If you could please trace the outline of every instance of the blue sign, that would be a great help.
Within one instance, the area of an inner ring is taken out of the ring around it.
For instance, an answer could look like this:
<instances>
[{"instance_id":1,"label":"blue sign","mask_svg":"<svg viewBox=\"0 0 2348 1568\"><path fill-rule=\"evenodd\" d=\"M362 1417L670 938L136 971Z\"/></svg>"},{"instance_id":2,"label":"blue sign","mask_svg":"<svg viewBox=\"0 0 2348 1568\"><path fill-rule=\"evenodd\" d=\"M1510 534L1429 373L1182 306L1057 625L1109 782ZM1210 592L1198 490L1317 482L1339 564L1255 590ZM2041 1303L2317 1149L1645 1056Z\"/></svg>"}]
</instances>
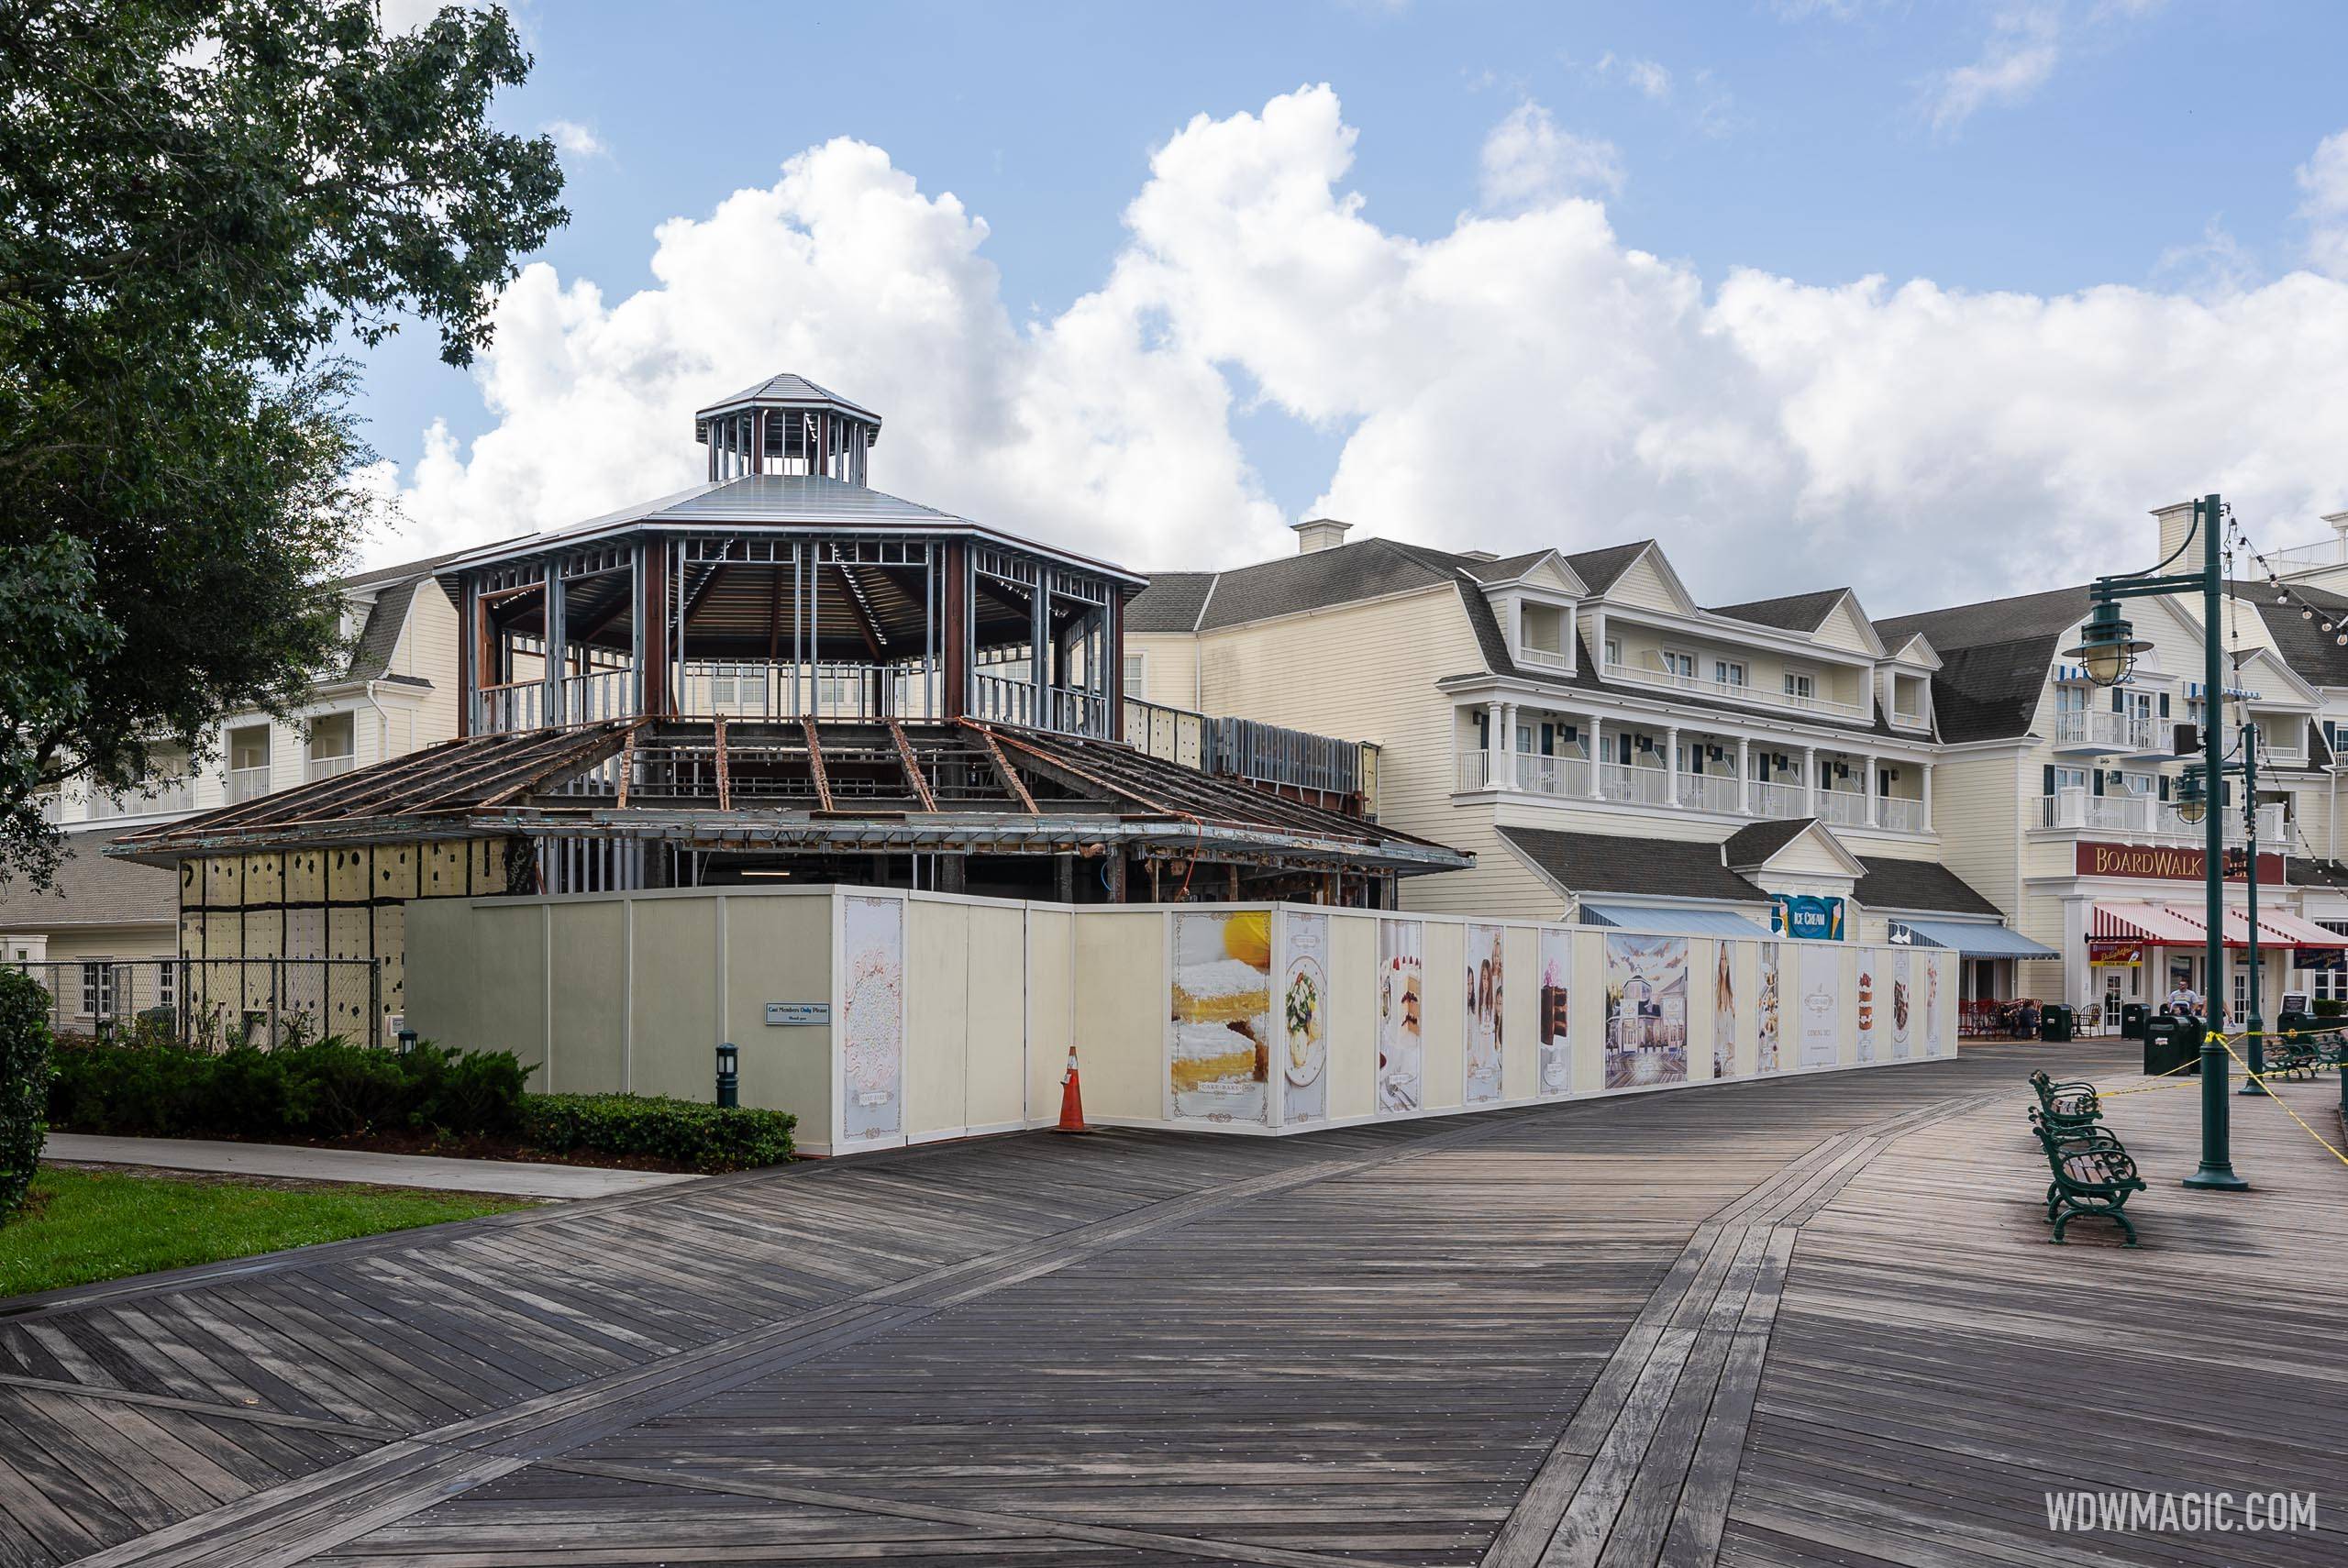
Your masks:
<instances>
[{"instance_id":1,"label":"blue sign","mask_svg":"<svg viewBox=\"0 0 2348 1568\"><path fill-rule=\"evenodd\" d=\"M1837 896L1774 894L1772 903L1772 933L1809 940L1843 940L1844 933L1844 900Z\"/></svg>"}]
</instances>

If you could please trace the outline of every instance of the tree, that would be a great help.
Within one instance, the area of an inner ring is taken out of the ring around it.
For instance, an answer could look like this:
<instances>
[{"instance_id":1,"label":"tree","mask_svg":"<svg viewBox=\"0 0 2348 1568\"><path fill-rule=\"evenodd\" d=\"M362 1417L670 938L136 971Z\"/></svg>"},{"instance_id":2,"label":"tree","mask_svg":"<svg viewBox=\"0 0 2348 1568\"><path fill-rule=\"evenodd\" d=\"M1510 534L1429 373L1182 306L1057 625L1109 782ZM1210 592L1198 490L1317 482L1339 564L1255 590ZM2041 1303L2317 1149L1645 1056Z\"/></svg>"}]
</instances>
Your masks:
<instances>
[{"instance_id":1,"label":"tree","mask_svg":"<svg viewBox=\"0 0 2348 1568\"><path fill-rule=\"evenodd\" d=\"M372 513L354 473L368 457L348 407L352 376L338 345L377 343L410 318L437 326L443 359L462 366L489 337L494 293L566 216L553 144L497 130L488 115L496 92L523 81L531 64L503 10L448 8L414 33L386 36L371 0L9 0L0 12L0 879L48 880L57 847L40 797L76 777L100 790L135 790L165 746L202 760L221 717L253 706L282 711L338 652L338 608L328 587Z\"/></svg>"}]
</instances>

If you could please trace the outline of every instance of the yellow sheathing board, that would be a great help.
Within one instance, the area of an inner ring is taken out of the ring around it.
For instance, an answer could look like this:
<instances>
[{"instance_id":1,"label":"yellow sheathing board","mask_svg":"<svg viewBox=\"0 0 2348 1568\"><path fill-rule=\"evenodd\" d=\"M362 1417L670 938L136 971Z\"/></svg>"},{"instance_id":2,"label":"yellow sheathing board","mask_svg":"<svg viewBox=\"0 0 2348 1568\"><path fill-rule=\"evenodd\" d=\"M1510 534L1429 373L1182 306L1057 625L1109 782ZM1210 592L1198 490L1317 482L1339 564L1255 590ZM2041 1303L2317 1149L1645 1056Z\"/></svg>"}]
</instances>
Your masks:
<instances>
[{"instance_id":1,"label":"yellow sheathing board","mask_svg":"<svg viewBox=\"0 0 2348 1568\"><path fill-rule=\"evenodd\" d=\"M1167 918L1157 911L1087 911L1078 922L1076 936L1076 987L1078 1045L1087 1113L1111 1119L1157 1122L1165 1118L1166 1035L1171 1004L1166 961Z\"/></svg>"},{"instance_id":2,"label":"yellow sheathing board","mask_svg":"<svg viewBox=\"0 0 2348 1568\"><path fill-rule=\"evenodd\" d=\"M906 1134L914 1140L958 1132L966 1126L967 1010L972 983L968 907L958 904L919 901L907 906L903 973L905 1047L903 1097Z\"/></svg>"},{"instance_id":3,"label":"yellow sheathing board","mask_svg":"<svg viewBox=\"0 0 2348 1568\"><path fill-rule=\"evenodd\" d=\"M282 856L275 852L245 856L242 901L249 907L279 904L284 901L282 868Z\"/></svg>"},{"instance_id":4,"label":"yellow sheathing board","mask_svg":"<svg viewBox=\"0 0 2348 1568\"><path fill-rule=\"evenodd\" d=\"M801 1147L819 1152L829 1148L833 1077L830 1066L831 1029L823 1025L769 1025L764 1019L768 1001L823 999L830 996L832 963L832 900L821 893L727 897L725 900L726 1037L738 1045L741 1103L788 1111L799 1119L795 1137Z\"/></svg>"},{"instance_id":5,"label":"yellow sheathing board","mask_svg":"<svg viewBox=\"0 0 2348 1568\"><path fill-rule=\"evenodd\" d=\"M242 905L242 859L233 856L207 856L203 862L204 904L211 908L235 908Z\"/></svg>"},{"instance_id":6,"label":"yellow sheathing board","mask_svg":"<svg viewBox=\"0 0 2348 1568\"><path fill-rule=\"evenodd\" d=\"M326 870L327 852L315 848L292 851L286 855L284 865L284 899L290 905L322 904L326 898Z\"/></svg>"},{"instance_id":7,"label":"yellow sheathing board","mask_svg":"<svg viewBox=\"0 0 2348 1568\"><path fill-rule=\"evenodd\" d=\"M373 946L380 964L380 983L382 1005L389 1012L402 1011L404 1000L405 946L405 904L377 904L371 912L373 923Z\"/></svg>"},{"instance_id":8,"label":"yellow sheathing board","mask_svg":"<svg viewBox=\"0 0 2348 1568\"><path fill-rule=\"evenodd\" d=\"M629 899L634 911L631 1089L635 1092L703 1100L714 1098L714 1048L720 1040L714 967L717 944L715 899Z\"/></svg>"},{"instance_id":9,"label":"yellow sheathing board","mask_svg":"<svg viewBox=\"0 0 2348 1568\"><path fill-rule=\"evenodd\" d=\"M369 873L369 851L364 848L336 848L327 852L326 879L327 897L330 902L346 903L366 900L371 893Z\"/></svg>"},{"instance_id":10,"label":"yellow sheathing board","mask_svg":"<svg viewBox=\"0 0 2348 1568\"><path fill-rule=\"evenodd\" d=\"M422 847L415 843L378 845L373 851L372 890L377 898L407 900L418 897L418 867L422 855Z\"/></svg>"},{"instance_id":11,"label":"yellow sheathing board","mask_svg":"<svg viewBox=\"0 0 2348 1568\"><path fill-rule=\"evenodd\" d=\"M603 1092L626 1088L627 966L626 959L625 909L620 900L611 899L581 903L550 905L552 1061L550 1088L566 1092ZM484 975L498 973L484 960Z\"/></svg>"},{"instance_id":12,"label":"yellow sheathing board","mask_svg":"<svg viewBox=\"0 0 2348 1568\"><path fill-rule=\"evenodd\" d=\"M434 841L422 846L421 877L418 896L428 898L463 895L468 891L465 846L461 842Z\"/></svg>"}]
</instances>

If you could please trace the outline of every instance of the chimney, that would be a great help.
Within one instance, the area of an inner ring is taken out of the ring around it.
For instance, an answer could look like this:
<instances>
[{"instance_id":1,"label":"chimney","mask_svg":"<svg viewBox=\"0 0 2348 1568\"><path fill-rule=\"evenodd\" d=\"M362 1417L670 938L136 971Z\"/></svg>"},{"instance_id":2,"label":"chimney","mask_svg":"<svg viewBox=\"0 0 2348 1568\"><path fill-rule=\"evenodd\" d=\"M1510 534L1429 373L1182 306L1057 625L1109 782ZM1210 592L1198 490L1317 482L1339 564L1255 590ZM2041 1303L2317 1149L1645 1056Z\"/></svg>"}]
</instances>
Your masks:
<instances>
[{"instance_id":1,"label":"chimney","mask_svg":"<svg viewBox=\"0 0 2348 1568\"><path fill-rule=\"evenodd\" d=\"M2188 501L2154 510L2153 514L2158 522L2158 547L2154 558L2155 561L2165 561L2176 554L2193 534L2195 524L2195 502ZM2171 569L2184 572L2197 569L2202 557L2197 547L2189 560L2180 558L2173 564Z\"/></svg>"},{"instance_id":2,"label":"chimney","mask_svg":"<svg viewBox=\"0 0 2348 1568\"><path fill-rule=\"evenodd\" d=\"M1300 554L1308 554L1337 547L1342 544L1352 525L1328 518L1316 518L1290 525L1299 537Z\"/></svg>"}]
</instances>

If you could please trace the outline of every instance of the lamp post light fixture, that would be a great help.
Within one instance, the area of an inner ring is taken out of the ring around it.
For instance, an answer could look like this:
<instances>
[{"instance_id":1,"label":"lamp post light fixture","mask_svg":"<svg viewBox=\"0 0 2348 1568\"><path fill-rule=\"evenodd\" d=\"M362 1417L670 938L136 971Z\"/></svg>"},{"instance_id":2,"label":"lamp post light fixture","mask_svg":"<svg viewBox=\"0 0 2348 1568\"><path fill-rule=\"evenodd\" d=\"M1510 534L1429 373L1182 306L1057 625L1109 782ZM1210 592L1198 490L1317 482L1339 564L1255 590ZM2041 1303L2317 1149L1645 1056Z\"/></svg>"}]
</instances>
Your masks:
<instances>
[{"instance_id":1,"label":"lamp post light fixture","mask_svg":"<svg viewBox=\"0 0 2348 1568\"><path fill-rule=\"evenodd\" d=\"M716 1046L715 1055L716 1065L715 1102L721 1108L738 1107L738 1047L732 1042L723 1042Z\"/></svg>"},{"instance_id":2,"label":"lamp post light fixture","mask_svg":"<svg viewBox=\"0 0 2348 1568\"><path fill-rule=\"evenodd\" d=\"M2080 659L2091 682L2100 687L2110 687L2126 679L2132 671L2138 655L2154 645L2133 635L2132 624L2121 615L2116 599L2098 599L2089 620L2083 625L2081 644L2065 651L2065 657Z\"/></svg>"},{"instance_id":3,"label":"lamp post light fixture","mask_svg":"<svg viewBox=\"0 0 2348 1568\"><path fill-rule=\"evenodd\" d=\"M2177 800L2175 804L2175 812L2179 820L2188 825L2199 825L2208 811L2208 798L2203 789L2200 769L2198 764L2186 768L2179 780Z\"/></svg>"},{"instance_id":4,"label":"lamp post light fixture","mask_svg":"<svg viewBox=\"0 0 2348 1568\"><path fill-rule=\"evenodd\" d=\"M2080 659L2090 680L2101 687L2118 684L2132 669L2136 655L2150 646L2137 638L2118 608L2120 600L2198 591L2201 597L2206 722L2201 725L2202 770L2207 790L2214 795L2224 772L2224 726L2220 721L2226 689L2221 636L2225 580L2222 568L2221 497L2212 493L2192 502L2194 533L2170 557L2147 572L2099 577L2091 587L2093 613L2083 625L2081 643L2064 656ZM2220 1032L2205 1028L2200 1053L2202 1143L2198 1168L2182 1183L2198 1190L2239 1191L2250 1185L2232 1170L2230 1154L2230 1097L2227 1091L2227 1057ZM2200 820L2204 836L2205 976L2213 999L2224 962L2223 812L2209 811L2205 802ZM2201 560L2198 569L2170 573L2162 571L2198 538Z\"/></svg>"}]
</instances>

